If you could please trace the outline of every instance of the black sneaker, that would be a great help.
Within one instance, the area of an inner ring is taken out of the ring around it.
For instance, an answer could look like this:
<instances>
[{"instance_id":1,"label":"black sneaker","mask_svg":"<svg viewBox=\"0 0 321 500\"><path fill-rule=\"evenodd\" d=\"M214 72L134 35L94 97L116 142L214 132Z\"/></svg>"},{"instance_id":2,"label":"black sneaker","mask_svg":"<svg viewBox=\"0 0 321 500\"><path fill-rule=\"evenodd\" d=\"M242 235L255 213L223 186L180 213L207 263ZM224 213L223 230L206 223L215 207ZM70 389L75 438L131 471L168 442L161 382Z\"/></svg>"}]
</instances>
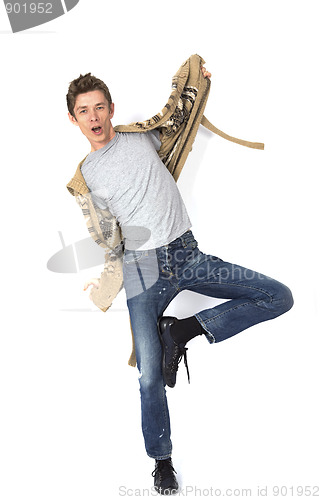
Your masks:
<instances>
[{"instance_id":1,"label":"black sneaker","mask_svg":"<svg viewBox=\"0 0 321 500\"><path fill-rule=\"evenodd\" d=\"M154 477L154 488L159 494L168 495L174 494L178 492L178 484L174 472L176 472L173 466L171 458L163 460L155 460L155 468L151 475Z\"/></svg>"},{"instance_id":2,"label":"black sneaker","mask_svg":"<svg viewBox=\"0 0 321 500\"><path fill-rule=\"evenodd\" d=\"M173 339L170 333L170 328L178 318L173 317L164 316L158 319L158 330L163 349L162 370L165 383L171 388L175 387L178 365L184 355L184 362L186 367L188 378L188 382L190 383L189 371L187 363L187 355L186 357L187 348L185 348L185 344L177 344Z\"/></svg>"}]
</instances>

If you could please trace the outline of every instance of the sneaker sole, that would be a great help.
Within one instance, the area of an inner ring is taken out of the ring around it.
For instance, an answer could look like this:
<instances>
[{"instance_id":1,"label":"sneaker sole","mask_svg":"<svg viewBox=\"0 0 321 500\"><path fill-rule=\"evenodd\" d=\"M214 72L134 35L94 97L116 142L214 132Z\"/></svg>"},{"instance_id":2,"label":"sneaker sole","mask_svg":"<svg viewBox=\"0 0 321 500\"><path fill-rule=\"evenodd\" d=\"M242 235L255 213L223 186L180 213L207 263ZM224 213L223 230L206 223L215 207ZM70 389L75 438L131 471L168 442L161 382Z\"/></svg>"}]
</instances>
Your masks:
<instances>
[{"instance_id":1,"label":"sneaker sole","mask_svg":"<svg viewBox=\"0 0 321 500\"><path fill-rule=\"evenodd\" d=\"M160 322L162 318L163 317L160 317L157 322L158 333L159 335L162 346L162 368L163 378L167 386L171 388L175 387L175 384L168 383L168 381L166 376L166 372L165 353L165 343L163 340L160 326Z\"/></svg>"}]
</instances>

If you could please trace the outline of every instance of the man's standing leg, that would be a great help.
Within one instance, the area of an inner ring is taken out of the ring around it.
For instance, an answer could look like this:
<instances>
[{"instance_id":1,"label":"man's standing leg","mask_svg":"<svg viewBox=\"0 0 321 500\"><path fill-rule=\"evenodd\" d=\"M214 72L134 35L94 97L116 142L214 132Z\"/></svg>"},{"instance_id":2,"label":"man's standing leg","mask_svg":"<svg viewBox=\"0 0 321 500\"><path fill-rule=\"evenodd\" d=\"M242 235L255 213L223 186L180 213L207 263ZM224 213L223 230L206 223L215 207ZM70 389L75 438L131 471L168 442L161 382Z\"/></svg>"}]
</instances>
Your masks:
<instances>
[{"instance_id":1,"label":"man's standing leg","mask_svg":"<svg viewBox=\"0 0 321 500\"><path fill-rule=\"evenodd\" d=\"M139 381L141 401L141 419L146 451L149 456L155 459L154 482L155 488L160 492L172 493L178 490L178 486L171 460L172 448L170 422L165 386L162 371L162 349L157 328L157 320L162 310L163 304L167 303L176 292L171 289L168 283L163 283L160 277L156 251L151 250L146 252L140 251L125 251L124 260L124 284L126 292L128 306L134 337L137 366L139 373Z\"/></svg>"}]
</instances>

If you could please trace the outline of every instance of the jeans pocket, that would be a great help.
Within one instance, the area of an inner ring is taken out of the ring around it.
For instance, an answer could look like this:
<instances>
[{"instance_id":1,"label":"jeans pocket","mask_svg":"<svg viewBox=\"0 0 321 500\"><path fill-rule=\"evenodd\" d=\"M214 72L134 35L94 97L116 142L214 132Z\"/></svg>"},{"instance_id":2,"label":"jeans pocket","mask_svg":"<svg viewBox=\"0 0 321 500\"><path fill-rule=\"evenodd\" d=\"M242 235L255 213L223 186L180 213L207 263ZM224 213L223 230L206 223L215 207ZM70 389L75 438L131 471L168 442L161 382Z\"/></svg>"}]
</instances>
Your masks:
<instances>
[{"instance_id":1,"label":"jeans pocket","mask_svg":"<svg viewBox=\"0 0 321 500\"><path fill-rule=\"evenodd\" d=\"M192 235L191 237L190 237L184 241L183 246L184 248L189 249L195 249L198 245L198 243Z\"/></svg>"}]
</instances>

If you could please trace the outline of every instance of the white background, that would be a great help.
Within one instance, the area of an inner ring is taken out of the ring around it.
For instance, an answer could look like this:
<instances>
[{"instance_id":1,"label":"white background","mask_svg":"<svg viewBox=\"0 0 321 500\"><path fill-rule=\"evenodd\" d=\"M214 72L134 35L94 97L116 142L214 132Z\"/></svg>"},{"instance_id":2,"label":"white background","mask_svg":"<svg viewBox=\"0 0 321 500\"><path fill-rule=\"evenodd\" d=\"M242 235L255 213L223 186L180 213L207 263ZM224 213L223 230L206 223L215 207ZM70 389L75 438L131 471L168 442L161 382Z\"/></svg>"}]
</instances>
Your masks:
<instances>
[{"instance_id":1,"label":"white background","mask_svg":"<svg viewBox=\"0 0 321 500\"><path fill-rule=\"evenodd\" d=\"M222 343L211 345L200 336L189 343L190 386L181 365L176 388L167 390L172 424L173 460L181 487L190 498L209 495L208 491L247 488L257 497L257 487L268 489L267 498L274 498L272 486L287 486L287 498L298 498L295 487L320 485L320 295L319 234L320 52L318 2L277 1L130 1L83 0L65 16L23 33L11 34L4 6L0 5L1 94L2 318L0 362L0 446L1 468L0 499L83 500L115 498L122 492L151 495L153 460L146 456L140 425L140 401L136 369L127 366L131 342L124 290L105 314L93 306L82 289L85 279L100 275L100 266L69 275L47 271L47 260L61 248L60 230L67 246L89 236L80 209L65 187L80 160L90 151L85 137L68 122L65 98L69 82L88 70L108 83L115 105L114 125L150 117L164 106L170 93L171 77L192 53L201 54L214 77L205 115L220 129L239 138L266 143L264 152L236 145L201 129L178 183L193 224L192 229L201 250L274 277L291 288L296 303L291 311L273 321L260 324ZM214 301L185 291L174 300L166 312L183 317L209 306Z\"/></svg>"}]
</instances>

